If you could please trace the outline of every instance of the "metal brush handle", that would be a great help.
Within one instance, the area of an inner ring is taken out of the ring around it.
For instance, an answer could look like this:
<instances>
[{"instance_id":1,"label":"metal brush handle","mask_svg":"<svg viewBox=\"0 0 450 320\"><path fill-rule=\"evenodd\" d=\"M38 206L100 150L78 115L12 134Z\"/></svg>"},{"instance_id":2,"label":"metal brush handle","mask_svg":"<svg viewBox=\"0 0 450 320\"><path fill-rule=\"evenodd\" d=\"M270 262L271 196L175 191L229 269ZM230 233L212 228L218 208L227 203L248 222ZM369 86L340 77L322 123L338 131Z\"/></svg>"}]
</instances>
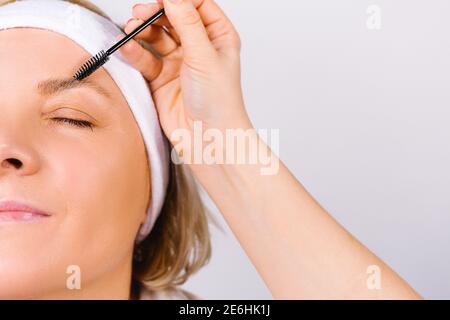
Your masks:
<instances>
[{"instance_id":1,"label":"metal brush handle","mask_svg":"<svg viewBox=\"0 0 450 320\"><path fill-rule=\"evenodd\" d=\"M165 13L164 9L161 9L155 14L134 30L109 49L108 49L106 53L108 56L112 54L129 41L159 18Z\"/></svg>"},{"instance_id":2,"label":"metal brush handle","mask_svg":"<svg viewBox=\"0 0 450 320\"><path fill-rule=\"evenodd\" d=\"M102 66L109 60L109 56L111 55L130 40L146 28L165 13L164 9L161 9L155 14L147 20L141 25L126 36L105 52L103 50L86 62L74 75L74 79L80 81L92 74L94 72Z\"/></svg>"}]
</instances>

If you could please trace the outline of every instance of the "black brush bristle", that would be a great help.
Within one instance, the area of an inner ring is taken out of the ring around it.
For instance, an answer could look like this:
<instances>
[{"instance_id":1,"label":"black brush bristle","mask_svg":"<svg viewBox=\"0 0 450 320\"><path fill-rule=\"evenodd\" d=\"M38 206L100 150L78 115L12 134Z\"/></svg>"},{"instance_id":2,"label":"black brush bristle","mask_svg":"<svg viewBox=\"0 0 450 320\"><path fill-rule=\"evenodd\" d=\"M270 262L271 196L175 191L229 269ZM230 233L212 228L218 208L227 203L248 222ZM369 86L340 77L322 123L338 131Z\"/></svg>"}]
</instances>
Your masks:
<instances>
[{"instance_id":1,"label":"black brush bristle","mask_svg":"<svg viewBox=\"0 0 450 320\"><path fill-rule=\"evenodd\" d=\"M89 76L103 65L109 60L109 55L103 50L94 56L90 59L78 70L74 76L74 79L80 81Z\"/></svg>"}]
</instances>

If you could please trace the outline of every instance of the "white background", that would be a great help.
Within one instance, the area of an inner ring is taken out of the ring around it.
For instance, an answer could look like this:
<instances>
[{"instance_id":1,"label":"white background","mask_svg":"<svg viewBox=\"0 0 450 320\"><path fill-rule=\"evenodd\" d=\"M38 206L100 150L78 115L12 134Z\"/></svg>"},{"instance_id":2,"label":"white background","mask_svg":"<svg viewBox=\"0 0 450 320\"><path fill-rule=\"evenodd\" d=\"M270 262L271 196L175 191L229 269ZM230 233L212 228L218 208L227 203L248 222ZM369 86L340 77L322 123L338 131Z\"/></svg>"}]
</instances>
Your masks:
<instances>
[{"instance_id":1,"label":"white background","mask_svg":"<svg viewBox=\"0 0 450 320\"><path fill-rule=\"evenodd\" d=\"M450 154L449 150L450 82L450 2L446 0L278 0L218 0L235 24L242 38L242 68L246 105L256 128L279 128L281 137L280 154L283 160L314 196L352 233L392 267L426 298L450 298ZM269 292L229 230L223 234L213 227L213 258L210 264L189 280L185 287L204 298L219 299L271 298ZM125 22L130 16L131 5L136 1L97 1L117 22ZM381 30L369 30L366 25L368 6L374 4L381 8Z\"/></svg>"}]
</instances>

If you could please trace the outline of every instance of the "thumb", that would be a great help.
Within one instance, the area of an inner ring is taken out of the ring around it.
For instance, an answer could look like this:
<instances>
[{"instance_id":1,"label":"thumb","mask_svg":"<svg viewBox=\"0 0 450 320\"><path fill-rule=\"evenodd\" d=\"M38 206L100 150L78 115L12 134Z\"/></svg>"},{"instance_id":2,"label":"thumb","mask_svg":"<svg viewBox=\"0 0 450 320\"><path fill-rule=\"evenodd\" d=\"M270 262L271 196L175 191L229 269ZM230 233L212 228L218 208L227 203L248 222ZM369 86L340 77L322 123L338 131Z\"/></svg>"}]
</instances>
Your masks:
<instances>
[{"instance_id":1,"label":"thumb","mask_svg":"<svg viewBox=\"0 0 450 320\"><path fill-rule=\"evenodd\" d=\"M165 11L168 18L178 35L186 57L190 57L195 58L212 52L214 48L208 36L207 32L200 15L191 0L163 0Z\"/></svg>"}]
</instances>

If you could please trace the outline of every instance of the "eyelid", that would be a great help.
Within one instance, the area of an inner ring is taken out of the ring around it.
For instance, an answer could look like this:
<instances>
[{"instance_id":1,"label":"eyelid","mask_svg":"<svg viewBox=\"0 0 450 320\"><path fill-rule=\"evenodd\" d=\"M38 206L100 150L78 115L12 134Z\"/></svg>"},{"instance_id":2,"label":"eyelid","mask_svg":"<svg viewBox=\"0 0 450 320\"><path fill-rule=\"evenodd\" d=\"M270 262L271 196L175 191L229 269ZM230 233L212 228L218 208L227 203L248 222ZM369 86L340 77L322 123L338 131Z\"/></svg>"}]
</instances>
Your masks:
<instances>
[{"instance_id":1,"label":"eyelid","mask_svg":"<svg viewBox=\"0 0 450 320\"><path fill-rule=\"evenodd\" d=\"M73 112L74 111L77 113L81 113L89 118L90 119L79 119L91 122L98 122L96 118L89 114L79 109L74 105L61 105L61 106L49 112L44 113L47 114L52 114L52 116L54 116L53 114L56 113L61 110L68 110ZM62 117L66 117L69 115L64 115ZM76 118L76 115L72 115L75 116Z\"/></svg>"},{"instance_id":2,"label":"eyelid","mask_svg":"<svg viewBox=\"0 0 450 320\"><path fill-rule=\"evenodd\" d=\"M75 119L69 118L58 117L56 118L52 118L52 120L53 120L60 123L67 123L71 125L72 126L82 128L88 128L92 130L92 132L95 126L95 125L88 121Z\"/></svg>"}]
</instances>

